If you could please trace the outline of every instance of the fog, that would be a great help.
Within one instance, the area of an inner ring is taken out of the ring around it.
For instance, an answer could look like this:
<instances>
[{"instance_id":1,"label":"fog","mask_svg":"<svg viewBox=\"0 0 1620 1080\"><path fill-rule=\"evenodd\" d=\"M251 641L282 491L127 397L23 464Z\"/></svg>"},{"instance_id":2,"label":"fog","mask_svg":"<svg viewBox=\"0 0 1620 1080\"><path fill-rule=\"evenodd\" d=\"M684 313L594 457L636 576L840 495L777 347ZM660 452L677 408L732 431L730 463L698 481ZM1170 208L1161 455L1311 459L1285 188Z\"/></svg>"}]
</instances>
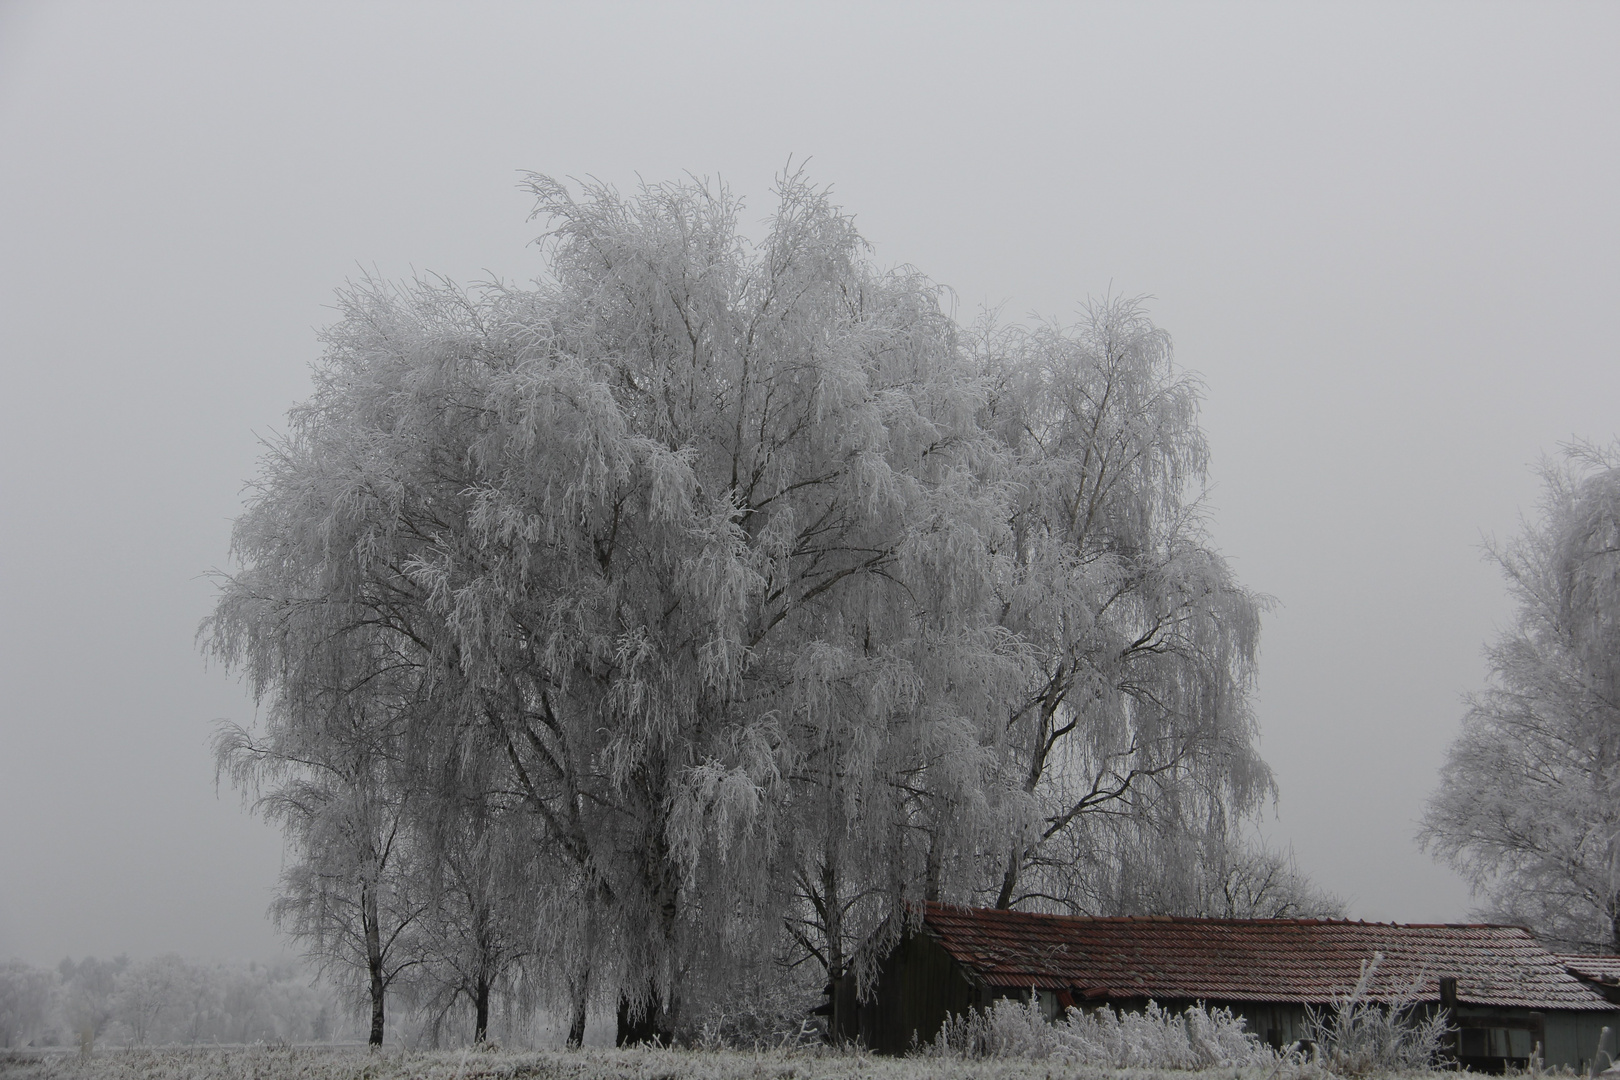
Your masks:
<instances>
[{"instance_id":1,"label":"fog","mask_svg":"<svg viewBox=\"0 0 1620 1080\"><path fill-rule=\"evenodd\" d=\"M0 953L41 965L90 952L268 958L284 950L264 915L281 861L280 839L216 784L207 742L217 720L253 718L241 685L203 662L194 644L260 444L304 395L333 288L362 273L526 280L541 271L521 170L634 184L694 175L722 178L764 217L774 176L791 160L833 187L885 264L911 263L954 290L961 318L983 306L1066 319L1087 296L1141 294L1207 388L1203 421L1212 449L1211 533L1246 585L1276 598L1262 641L1258 719L1281 792L1259 829L1363 919L1446 922L1467 916L1468 886L1411 839L1469 690L1484 682L1482 647L1511 611L1480 539L1511 534L1537 497L1531 465L1576 435L1606 442L1620 434L1620 373L1613 328L1620 250L1620 8L1455 5L725 6L90 5L0 5L0 612Z\"/></svg>"}]
</instances>

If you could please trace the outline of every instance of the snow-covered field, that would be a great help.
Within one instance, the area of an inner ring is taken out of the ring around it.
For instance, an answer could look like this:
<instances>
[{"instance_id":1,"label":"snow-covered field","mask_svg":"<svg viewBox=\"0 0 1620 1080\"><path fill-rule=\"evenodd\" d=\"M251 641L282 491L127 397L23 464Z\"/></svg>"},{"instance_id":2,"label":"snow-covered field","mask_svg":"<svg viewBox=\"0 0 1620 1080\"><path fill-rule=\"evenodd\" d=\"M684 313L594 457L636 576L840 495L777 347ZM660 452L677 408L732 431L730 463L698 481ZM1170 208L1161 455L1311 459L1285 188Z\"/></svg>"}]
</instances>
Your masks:
<instances>
[{"instance_id":1,"label":"snow-covered field","mask_svg":"<svg viewBox=\"0 0 1620 1080\"><path fill-rule=\"evenodd\" d=\"M536 1080L776 1080L919 1080L937 1077L947 1080L1054 1080L1059 1077L1104 1080L1325 1080L1330 1074L1307 1066L1226 1068L1194 1071L1140 1069L1120 1070L1068 1065L1055 1061L898 1058L828 1050L761 1052L585 1048L579 1051L426 1051L368 1053L365 1049L284 1048L262 1047L105 1050L82 1062L76 1052L29 1057L0 1051L0 1075L11 1080L208 1080L491 1080L532 1077Z\"/></svg>"}]
</instances>

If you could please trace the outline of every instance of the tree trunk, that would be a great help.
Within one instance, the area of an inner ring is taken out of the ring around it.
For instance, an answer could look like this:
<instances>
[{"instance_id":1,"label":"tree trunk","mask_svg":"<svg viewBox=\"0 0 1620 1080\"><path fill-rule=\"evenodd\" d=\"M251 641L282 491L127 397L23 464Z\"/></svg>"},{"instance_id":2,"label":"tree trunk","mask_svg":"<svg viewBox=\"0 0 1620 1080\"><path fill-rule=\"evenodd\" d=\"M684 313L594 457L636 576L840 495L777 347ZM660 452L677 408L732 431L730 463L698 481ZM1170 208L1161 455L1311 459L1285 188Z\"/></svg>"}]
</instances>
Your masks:
<instances>
[{"instance_id":1,"label":"tree trunk","mask_svg":"<svg viewBox=\"0 0 1620 1080\"><path fill-rule=\"evenodd\" d=\"M371 1019L369 1046L376 1048L381 1048L384 1032L384 989L380 970L377 965L372 965L370 973Z\"/></svg>"},{"instance_id":2,"label":"tree trunk","mask_svg":"<svg viewBox=\"0 0 1620 1080\"><path fill-rule=\"evenodd\" d=\"M828 1033L835 1044L842 1044L847 1037L846 1026L852 1018L845 1015L843 996L840 992L846 964L843 952L842 904L841 903L837 843L830 836L826 846L827 858L822 867L822 885L825 927L827 972L830 990L829 1001L830 1007Z\"/></svg>"},{"instance_id":3,"label":"tree trunk","mask_svg":"<svg viewBox=\"0 0 1620 1080\"><path fill-rule=\"evenodd\" d=\"M591 967L588 959L580 966L572 986L572 1013L566 1046L571 1049L577 1049L582 1045L587 1019Z\"/></svg>"},{"instance_id":4,"label":"tree trunk","mask_svg":"<svg viewBox=\"0 0 1620 1080\"><path fill-rule=\"evenodd\" d=\"M369 1042L370 1047L381 1047L384 1035L384 1000L386 984L383 974L383 962L375 892L371 887L362 887L362 916L365 934L371 1004L371 1024Z\"/></svg>"},{"instance_id":5,"label":"tree trunk","mask_svg":"<svg viewBox=\"0 0 1620 1080\"><path fill-rule=\"evenodd\" d=\"M667 834L668 818L664 795L674 789L668 777L674 766L660 755L649 763L638 784L645 833L642 857L642 870L648 914L656 914L658 940L646 954L648 976L639 1008L622 989L618 1009L616 1043L621 1046L658 1041L663 1046L674 1045L677 1013L680 1005L680 983L684 973L678 960L677 935L682 879ZM663 969L671 987L667 1001L661 990L658 973Z\"/></svg>"},{"instance_id":6,"label":"tree trunk","mask_svg":"<svg viewBox=\"0 0 1620 1080\"><path fill-rule=\"evenodd\" d=\"M486 1043L489 1017L490 985L487 978L480 976L476 986L475 1003L475 1010L476 1016L474 1041L475 1045Z\"/></svg>"},{"instance_id":7,"label":"tree trunk","mask_svg":"<svg viewBox=\"0 0 1620 1080\"><path fill-rule=\"evenodd\" d=\"M1001 910L1011 909L1022 860L1022 849L1015 847L1009 856L1008 862L1004 873L1001 887L994 908Z\"/></svg>"},{"instance_id":8,"label":"tree trunk","mask_svg":"<svg viewBox=\"0 0 1620 1080\"><path fill-rule=\"evenodd\" d=\"M938 832L940 826L936 823L929 836L929 845L925 868L925 885L924 898L926 902L937 903L941 898L942 857L939 848L940 843Z\"/></svg>"},{"instance_id":9,"label":"tree trunk","mask_svg":"<svg viewBox=\"0 0 1620 1080\"><path fill-rule=\"evenodd\" d=\"M638 1045L655 1043L665 1046L673 1045L673 1014L665 1005L657 987L654 983L649 986L647 998L638 1014L628 995L621 995L618 1009L616 1045L621 1046Z\"/></svg>"}]
</instances>

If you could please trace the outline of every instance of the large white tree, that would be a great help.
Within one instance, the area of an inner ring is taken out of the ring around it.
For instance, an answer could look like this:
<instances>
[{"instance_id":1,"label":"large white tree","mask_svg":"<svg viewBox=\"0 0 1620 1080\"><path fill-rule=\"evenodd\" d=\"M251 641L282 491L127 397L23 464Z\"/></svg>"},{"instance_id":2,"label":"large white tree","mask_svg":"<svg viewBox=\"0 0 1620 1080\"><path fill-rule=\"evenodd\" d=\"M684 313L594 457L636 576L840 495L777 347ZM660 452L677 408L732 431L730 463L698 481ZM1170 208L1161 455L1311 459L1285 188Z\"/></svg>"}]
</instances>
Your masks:
<instances>
[{"instance_id":1,"label":"large white tree","mask_svg":"<svg viewBox=\"0 0 1620 1080\"><path fill-rule=\"evenodd\" d=\"M1620 953L1620 452L1580 445L1542 468L1543 494L1539 515L1507 546L1490 548L1518 605L1513 625L1487 649L1492 684L1469 698L1462 733L1451 747L1419 836L1429 848L1468 876L1491 918L1527 924L1548 940L1573 949Z\"/></svg>"},{"instance_id":2,"label":"large white tree","mask_svg":"<svg viewBox=\"0 0 1620 1080\"><path fill-rule=\"evenodd\" d=\"M675 1024L684 986L733 948L753 949L793 890L804 805L867 790L873 769L897 776L891 745L929 739L938 768L906 794L888 787L855 817L916 812L906 804L937 789L971 811L984 777L973 770L988 698L973 680L1001 663L1002 640L952 594L981 595L989 561L975 524L997 522L971 481L978 389L927 281L870 269L854 225L818 191L787 177L769 235L756 247L738 233L736 199L693 184L647 188L633 201L600 187L579 196L536 177L540 211L551 224L551 277L533 291L363 287L348 293L312 398L273 455L236 537L243 569L227 582L212 637L221 656L245 665L271 704L271 732L293 739L325 740L324 709L379 708L407 724L403 742L495 755L547 840L535 850L602 918L574 940L604 943L605 984L624 991L626 1023ZM828 743L830 692L856 666L887 692L867 695ZM958 687L924 676L947 653L967 681ZM745 872L760 861L785 868L780 875Z\"/></svg>"},{"instance_id":3,"label":"large white tree","mask_svg":"<svg viewBox=\"0 0 1620 1080\"><path fill-rule=\"evenodd\" d=\"M533 927L536 966L566 990L577 1034L592 996L619 1004L621 1037L676 1034L739 961L812 959L838 980L877 927L898 931L908 900L996 898L1048 862L1085 819L1123 806L1158 823L1218 823L1245 812L1268 786L1244 702L1259 613L1202 535L1194 490L1205 468L1195 385L1170 364L1165 338L1131 305L1107 305L1076 330L1046 329L983 347L942 312L937 288L915 271L874 268L852 220L799 176L785 176L762 239L743 236L740 201L721 188L694 183L648 186L633 195L533 178L549 273L532 288L362 284L346 292L311 397L271 453L235 537L240 569L226 580L209 641L248 674L268 705L265 736L232 735L231 761L273 763L278 784L302 783L341 760L344 716L387 736L387 784L405 823L522 819L518 897L430 842L409 845L428 881L454 881L472 937L486 900Z\"/></svg>"}]
</instances>

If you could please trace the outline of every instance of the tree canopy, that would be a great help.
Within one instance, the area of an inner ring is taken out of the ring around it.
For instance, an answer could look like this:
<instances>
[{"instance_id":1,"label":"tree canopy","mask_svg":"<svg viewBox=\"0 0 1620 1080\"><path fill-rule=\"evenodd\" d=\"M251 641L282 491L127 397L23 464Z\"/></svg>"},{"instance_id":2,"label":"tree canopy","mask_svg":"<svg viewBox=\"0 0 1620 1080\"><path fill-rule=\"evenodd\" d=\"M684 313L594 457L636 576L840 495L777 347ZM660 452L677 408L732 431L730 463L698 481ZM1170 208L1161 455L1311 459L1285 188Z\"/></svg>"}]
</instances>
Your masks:
<instances>
[{"instance_id":1,"label":"tree canopy","mask_svg":"<svg viewBox=\"0 0 1620 1080\"><path fill-rule=\"evenodd\" d=\"M1218 848L1271 790L1248 705L1262 602L1239 585L1206 536L1199 500L1209 455L1197 423L1199 389L1135 301L1094 303L1075 326L961 327L942 311L939 288L913 269L879 270L850 218L800 175L787 175L762 240L743 235L739 198L700 182L645 186L634 195L531 177L549 272L530 288L365 281L344 290L311 396L265 454L205 638L213 653L244 672L266 706L262 732L225 731L220 761L286 825L300 855L281 902L295 932L322 943L337 909L311 882L335 864L367 884L375 912L352 925L408 945L416 921L458 920L410 953L419 978L474 998L522 968L529 998L567 1000L580 1033L590 1001L616 1001L623 1034L675 1034L701 1013L715 973L762 962L811 963L834 981L861 966L874 931L896 932L918 898L1085 909L1097 852L1197 835ZM349 948L369 970L378 1027L388 967L378 941Z\"/></svg>"},{"instance_id":2,"label":"tree canopy","mask_svg":"<svg viewBox=\"0 0 1620 1080\"><path fill-rule=\"evenodd\" d=\"M1469 698L1462 732L1452 746L1423 821L1421 840L1469 878L1489 918L1528 925L1546 940L1580 951L1620 952L1620 449L1579 445L1542 467L1543 494L1539 513L1509 545L1489 547L1518 606L1514 622L1487 650L1491 684Z\"/></svg>"}]
</instances>

